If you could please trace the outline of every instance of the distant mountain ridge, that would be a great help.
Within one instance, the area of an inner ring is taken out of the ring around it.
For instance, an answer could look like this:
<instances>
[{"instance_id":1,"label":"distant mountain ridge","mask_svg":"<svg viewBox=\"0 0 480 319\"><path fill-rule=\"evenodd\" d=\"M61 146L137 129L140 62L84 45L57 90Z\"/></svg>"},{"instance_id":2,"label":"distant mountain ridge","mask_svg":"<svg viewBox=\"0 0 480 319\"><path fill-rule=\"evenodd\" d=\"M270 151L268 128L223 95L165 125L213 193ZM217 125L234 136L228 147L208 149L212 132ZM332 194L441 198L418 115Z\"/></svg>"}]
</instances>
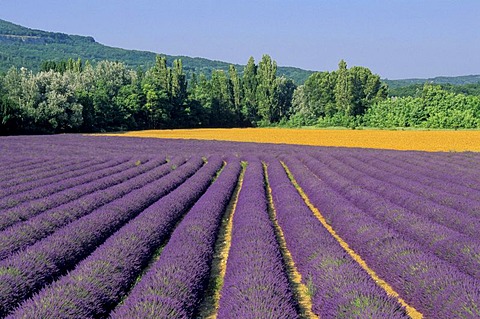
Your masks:
<instances>
[{"instance_id":1,"label":"distant mountain ridge","mask_svg":"<svg viewBox=\"0 0 480 319\"><path fill-rule=\"evenodd\" d=\"M130 67L147 69L154 65L157 53L147 51L129 50L107 46L96 42L94 38L89 36L68 35L68 34L31 29L0 19L0 72L5 72L13 66L20 67L25 67L36 72L40 69L41 63L47 60L65 60L69 58L87 60L94 63L103 60L113 60L123 62ZM203 58L182 56L175 56L160 54L167 58L167 64L171 65L175 59L182 59L184 69L187 74L194 72L198 74L203 73L209 76L214 69L221 69L227 71L230 63ZM314 72L293 67L284 67L278 66L278 76L283 75L294 80L298 84L302 83ZM243 72L243 65L234 64L239 72ZM245 57L246 62L249 57Z\"/></svg>"},{"instance_id":2,"label":"distant mountain ridge","mask_svg":"<svg viewBox=\"0 0 480 319\"><path fill-rule=\"evenodd\" d=\"M180 56L174 56L146 51L130 50L106 46L95 41L94 37L88 36L70 35L63 33L43 31L28 28L0 19L0 73L5 72L13 66L27 68L34 71L39 71L42 62L49 60L61 61L70 58L88 60L94 63L103 60L109 60L120 61L134 69L139 67L145 69L150 68L155 62L155 55L160 54L167 58L167 63L170 67L175 59L182 59L184 69L187 74L195 73L209 76L214 69L221 69L227 71L231 63L196 57ZM422 84L426 83L462 85L467 84L475 84L480 82L480 75L466 75L468 76L444 77L439 77L424 79L418 78L394 80L382 79L392 88L404 87L414 84ZM302 84L314 71L293 67L278 66L278 76L283 75L293 80L298 84ZM234 64L240 74L242 73L244 65ZM246 62L249 57L245 57Z\"/></svg>"},{"instance_id":3,"label":"distant mountain ridge","mask_svg":"<svg viewBox=\"0 0 480 319\"><path fill-rule=\"evenodd\" d=\"M476 84L480 83L480 75L467 75L463 76L454 76L450 77L444 76L440 76L432 78L416 78L393 80L383 79L383 81L388 84L390 88L395 88L418 84L423 84L427 83L440 84L464 85L469 84Z\"/></svg>"}]
</instances>

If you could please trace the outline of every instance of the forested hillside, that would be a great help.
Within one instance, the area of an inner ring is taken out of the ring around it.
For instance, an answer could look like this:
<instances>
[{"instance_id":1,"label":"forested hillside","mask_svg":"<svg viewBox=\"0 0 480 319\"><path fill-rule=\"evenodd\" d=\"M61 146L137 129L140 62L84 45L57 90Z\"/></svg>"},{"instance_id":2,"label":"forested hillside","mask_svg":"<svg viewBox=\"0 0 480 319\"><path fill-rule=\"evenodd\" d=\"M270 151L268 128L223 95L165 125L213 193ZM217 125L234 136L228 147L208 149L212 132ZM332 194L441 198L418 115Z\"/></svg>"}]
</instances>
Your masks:
<instances>
[{"instance_id":1,"label":"forested hillside","mask_svg":"<svg viewBox=\"0 0 480 319\"><path fill-rule=\"evenodd\" d=\"M467 75L465 76L458 76L450 77L442 76L431 78L420 78L406 79L392 80L384 79L383 81L388 84L390 88L396 88L408 86L413 85L423 85L424 83L439 84L448 84L457 86L458 85L463 85L476 84L480 83L480 75Z\"/></svg>"},{"instance_id":2,"label":"forested hillside","mask_svg":"<svg viewBox=\"0 0 480 319\"><path fill-rule=\"evenodd\" d=\"M413 127L418 128L480 128L480 84L452 85L448 84L436 85L429 82L403 87L389 87L379 76L362 66L347 67L347 63L341 59L337 70L330 72L311 72L290 68L288 77L269 55L264 55L258 63L251 57L245 66L236 65L195 58L174 59L169 56L111 48L98 44L91 38L32 30L1 21L0 46L9 48L0 52L0 60L7 64L19 58L18 66L9 68L4 74L0 74L0 134L24 134L76 132L96 132L172 128L267 126L370 127L393 128ZM308 76L300 82L295 81L298 75ZM39 64L31 69L24 67L29 63ZM91 58L84 59L80 57L83 53ZM70 53L70 59L60 58ZM109 58L99 61L104 55Z\"/></svg>"},{"instance_id":3,"label":"forested hillside","mask_svg":"<svg viewBox=\"0 0 480 319\"><path fill-rule=\"evenodd\" d=\"M424 85L415 97L388 97L388 87L366 67L355 66L348 69L346 62L341 60L337 71L313 73L302 86L297 86L292 80L277 74L277 63L265 54L257 64L252 57L241 71L234 65L230 65L228 71L214 70L209 77L202 73L193 73L188 80L181 60L174 60L173 65L169 67L165 57L157 56L154 65L145 72L129 68L121 62L101 61L95 65L80 60L48 61L42 64L42 72L33 72L24 68L11 68L0 80L0 134L87 132L173 128L267 126L281 125L288 126L352 127L363 127L476 128L480 127L480 96L449 92L441 87L428 84Z\"/></svg>"},{"instance_id":4,"label":"forested hillside","mask_svg":"<svg viewBox=\"0 0 480 319\"><path fill-rule=\"evenodd\" d=\"M89 37L48 32L26 28L0 19L0 73L5 72L13 66L26 68L33 71L39 71L42 63L49 60L56 61L66 60L70 58L86 60L93 64L106 60L123 62L128 67L134 69L141 68L145 70L154 65L156 53L146 51L128 50L106 46L95 41L93 37ZM168 67L173 65L173 60L182 59L185 74L189 77L194 73L203 73L209 78L214 70L220 70L228 71L230 63L202 58L195 58L184 56L174 56L161 54L166 57ZM278 67L278 75L284 75L299 84L303 83L313 71L309 71L293 67ZM243 71L243 66L235 65L238 70Z\"/></svg>"}]
</instances>

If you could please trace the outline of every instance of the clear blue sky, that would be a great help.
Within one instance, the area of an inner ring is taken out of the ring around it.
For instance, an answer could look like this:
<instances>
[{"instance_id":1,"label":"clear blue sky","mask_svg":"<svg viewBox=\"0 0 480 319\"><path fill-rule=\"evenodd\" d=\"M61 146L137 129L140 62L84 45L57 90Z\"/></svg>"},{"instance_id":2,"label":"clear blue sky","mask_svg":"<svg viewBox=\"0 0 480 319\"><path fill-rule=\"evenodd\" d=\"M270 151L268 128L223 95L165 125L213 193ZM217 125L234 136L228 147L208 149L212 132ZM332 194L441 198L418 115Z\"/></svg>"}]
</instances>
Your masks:
<instances>
[{"instance_id":1,"label":"clear blue sky","mask_svg":"<svg viewBox=\"0 0 480 319\"><path fill-rule=\"evenodd\" d=\"M396 79L400 78L445 76L480 74L480 0L315 0L242 0L236 1L222 0L139 0L135 1L113 0L0 0L0 18L32 28L81 35L91 35L99 42L107 45L131 49L146 50L173 55L195 56L241 64L245 64L251 55L258 61L264 52L270 55L279 65L299 67L314 70L335 70L340 59L345 59L349 66L359 65L368 67L383 78Z\"/></svg>"}]
</instances>

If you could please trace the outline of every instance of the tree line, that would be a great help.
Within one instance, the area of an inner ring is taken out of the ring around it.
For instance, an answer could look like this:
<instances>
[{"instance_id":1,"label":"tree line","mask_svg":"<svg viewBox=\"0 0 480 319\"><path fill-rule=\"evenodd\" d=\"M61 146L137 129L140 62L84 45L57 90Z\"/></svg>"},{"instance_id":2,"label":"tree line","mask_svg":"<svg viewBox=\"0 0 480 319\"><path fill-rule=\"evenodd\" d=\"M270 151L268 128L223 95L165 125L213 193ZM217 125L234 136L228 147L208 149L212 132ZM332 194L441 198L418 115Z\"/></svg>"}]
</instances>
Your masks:
<instances>
[{"instance_id":1,"label":"tree line","mask_svg":"<svg viewBox=\"0 0 480 319\"><path fill-rule=\"evenodd\" d=\"M479 97L446 91L440 87L426 84L418 97L388 97L388 86L367 68L356 66L348 68L346 62L341 60L337 70L330 72L317 72L312 74L303 85L297 86L291 79L277 76L277 63L265 54L257 65L251 57L242 71L231 65L227 71L215 70L208 76L194 73L187 78L180 59L168 65L165 57L157 56L154 66L147 70L132 70L120 62L102 61L94 65L80 60L46 61L41 65L41 71L35 73L24 68L12 68L0 78L0 134L34 134L76 132L98 132L149 129L215 127L283 126L402 127L463 128L480 127L480 106Z\"/></svg>"}]
</instances>

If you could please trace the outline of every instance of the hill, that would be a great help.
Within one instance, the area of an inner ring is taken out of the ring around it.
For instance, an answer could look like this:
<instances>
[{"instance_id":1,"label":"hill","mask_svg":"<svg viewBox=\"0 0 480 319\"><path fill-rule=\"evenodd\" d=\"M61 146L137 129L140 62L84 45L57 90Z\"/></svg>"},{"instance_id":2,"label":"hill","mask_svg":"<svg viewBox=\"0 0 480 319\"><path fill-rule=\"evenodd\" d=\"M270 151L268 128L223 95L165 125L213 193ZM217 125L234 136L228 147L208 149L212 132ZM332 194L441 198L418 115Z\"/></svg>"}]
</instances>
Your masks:
<instances>
[{"instance_id":1,"label":"hill","mask_svg":"<svg viewBox=\"0 0 480 319\"><path fill-rule=\"evenodd\" d=\"M70 58L88 60L93 63L103 60L113 60L123 62L130 67L147 69L153 66L157 53L147 51L129 50L107 46L97 42L90 36L68 35L68 34L31 29L0 19L0 72L6 72L11 66L24 67L38 72L43 61L50 60L58 61ZM470 84L476 84L480 82L480 75L466 75L468 76L447 77L443 76L432 78L417 78L393 80L383 79L382 81L388 84L391 89L423 84L427 82L438 84L465 85ZM203 73L209 76L214 69L221 69L227 71L231 63L196 57L163 55L167 58L167 63L170 67L175 59L182 59L184 69L187 74L196 73ZM298 84L302 84L314 71L306 70L294 67L286 67L278 66L278 76L283 75L293 80ZM244 65L234 64L239 72L242 73Z\"/></svg>"},{"instance_id":2,"label":"hill","mask_svg":"<svg viewBox=\"0 0 480 319\"><path fill-rule=\"evenodd\" d=\"M383 79L383 81L388 84L390 88L396 88L409 86L414 85L418 85L418 84L422 85L426 83L439 84L464 85L472 84L476 84L480 83L480 75L467 75L465 76L458 76L452 77L442 76L431 78L417 78L405 79L393 80Z\"/></svg>"},{"instance_id":3,"label":"hill","mask_svg":"<svg viewBox=\"0 0 480 319\"><path fill-rule=\"evenodd\" d=\"M0 19L0 72L6 72L11 66L24 67L34 71L39 71L42 61L51 60L58 61L70 58L88 60L93 63L103 60L111 60L120 61L133 68L149 68L154 65L156 53L147 51L129 50L107 46L97 42L93 37L87 36L72 35L31 29ZM170 67L175 59L182 59L184 69L187 74L196 73L203 73L209 76L214 69L222 69L226 71L231 63L203 58L182 56L174 56L162 54L167 58L167 63ZM303 83L313 71L292 67L278 67L278 75L283 75L293 80L298 84ZM239 72L243 72L243 65L235 65Z\"/></svg>"}]
</instances>

